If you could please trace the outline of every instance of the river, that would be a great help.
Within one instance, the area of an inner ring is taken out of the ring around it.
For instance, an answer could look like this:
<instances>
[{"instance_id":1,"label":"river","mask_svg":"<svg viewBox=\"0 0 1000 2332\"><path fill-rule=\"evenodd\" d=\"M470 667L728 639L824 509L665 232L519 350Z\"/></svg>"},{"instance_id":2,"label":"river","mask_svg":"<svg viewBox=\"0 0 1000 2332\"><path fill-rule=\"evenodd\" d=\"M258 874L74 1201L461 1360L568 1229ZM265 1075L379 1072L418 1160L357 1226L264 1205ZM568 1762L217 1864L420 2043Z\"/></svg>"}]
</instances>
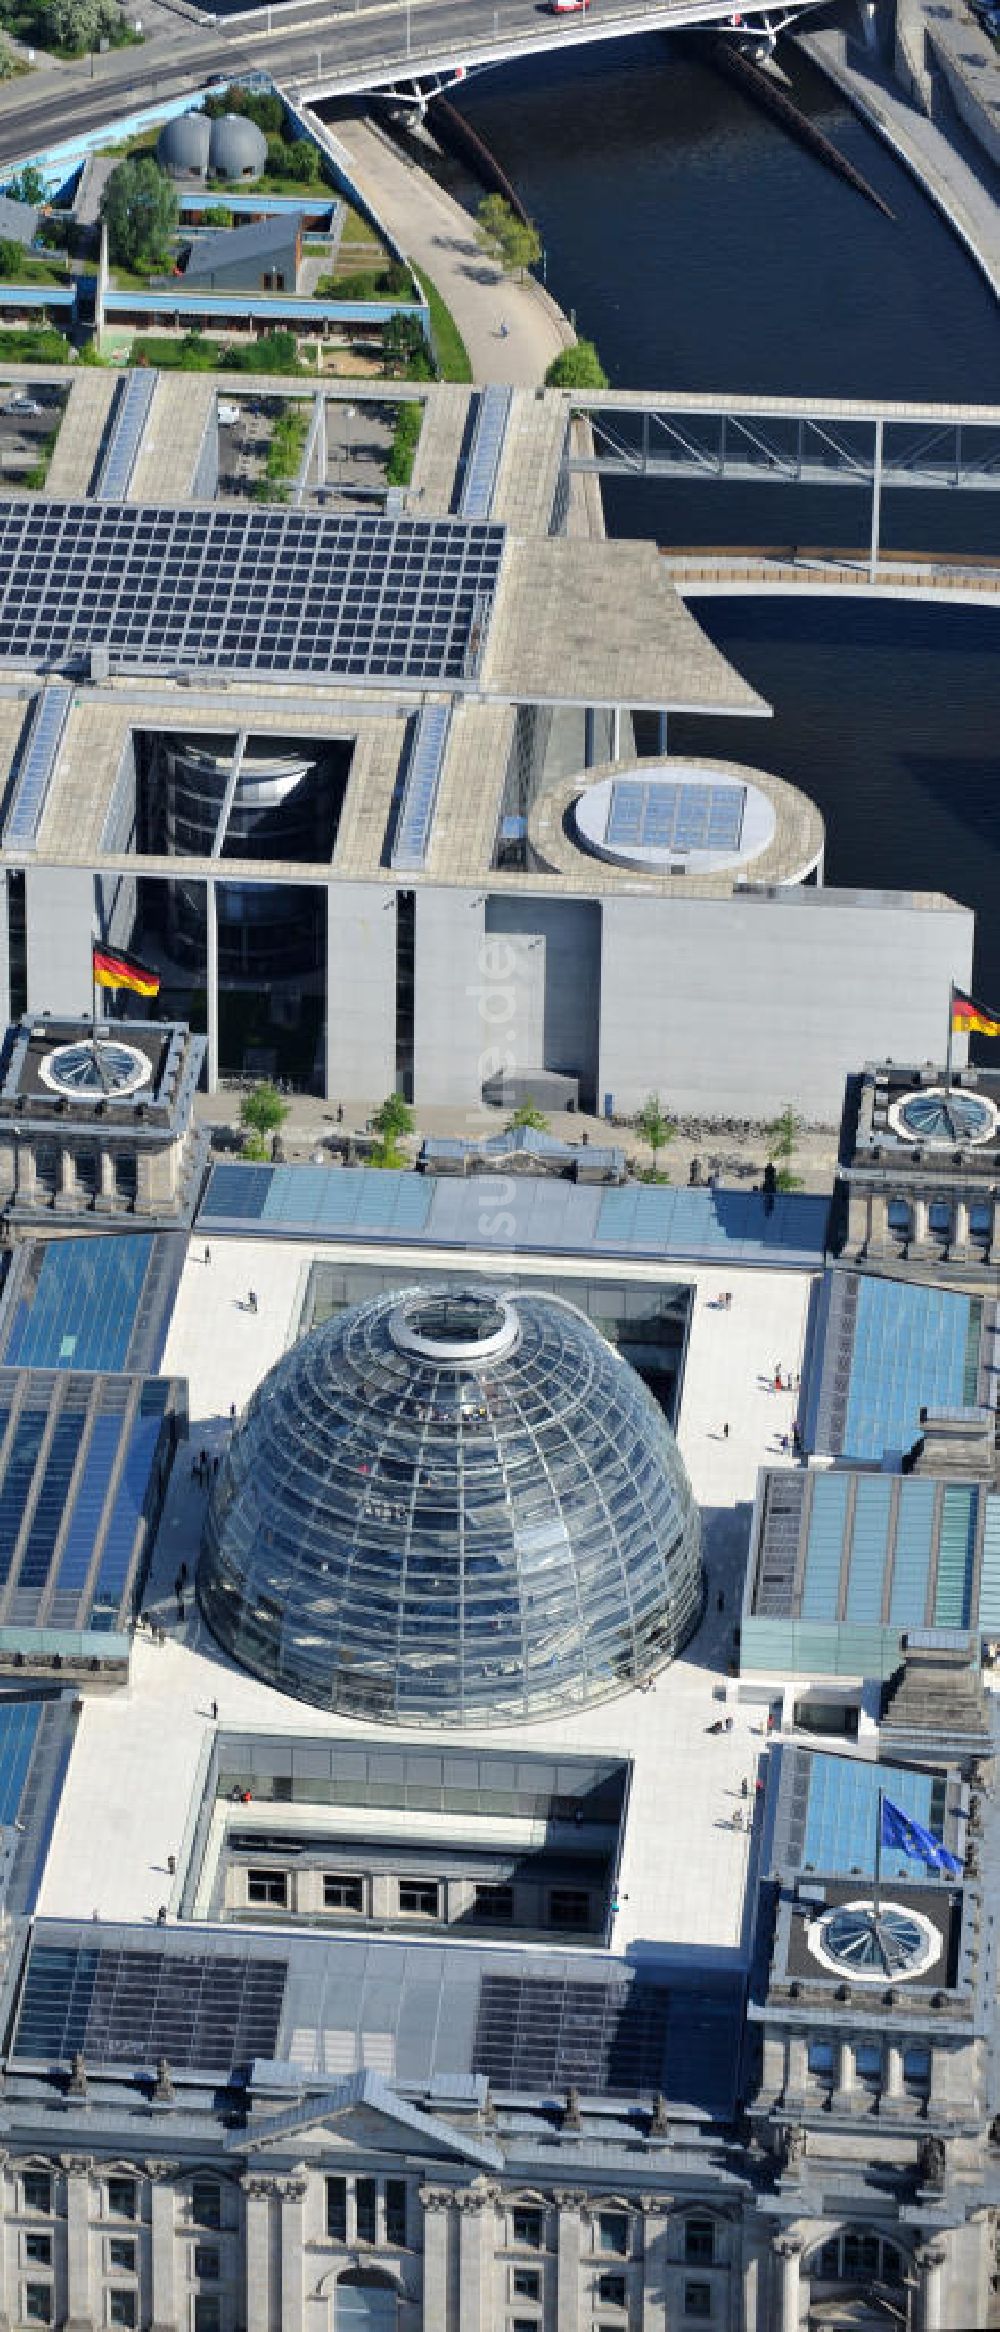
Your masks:
<instances>
[{"instance_id":1,"label":"river","mask_svg":"<svg viewBox=\"0 0 1000 2332\"><path fill-rule=\"evenodd\" d=\"M785 50L797 98L892 206L894 224L816 162L711 69L692 45L656 38L599 45L481 76L454 97L514 180L544 239L548 286L598 348L615 385L974 400L1000 395L1000 312L972 263L911 179L805 60ZM892 604L729 600L697 602L697 618L775 709L773 722L674 722L670 739L675 750L722 751L771 767L812 794L828 822L828 879L836 884L946 890L977 909L976 985L1000 1005L1000 615ZM785 541L849 544L865 540L865 504L841 488L800 495L785 489L615 485L604 491L609 530L679 544ZM883 540L903 548L997 549L1000 498L897 493L887 498Z\"/></svg>"}]
</instances>

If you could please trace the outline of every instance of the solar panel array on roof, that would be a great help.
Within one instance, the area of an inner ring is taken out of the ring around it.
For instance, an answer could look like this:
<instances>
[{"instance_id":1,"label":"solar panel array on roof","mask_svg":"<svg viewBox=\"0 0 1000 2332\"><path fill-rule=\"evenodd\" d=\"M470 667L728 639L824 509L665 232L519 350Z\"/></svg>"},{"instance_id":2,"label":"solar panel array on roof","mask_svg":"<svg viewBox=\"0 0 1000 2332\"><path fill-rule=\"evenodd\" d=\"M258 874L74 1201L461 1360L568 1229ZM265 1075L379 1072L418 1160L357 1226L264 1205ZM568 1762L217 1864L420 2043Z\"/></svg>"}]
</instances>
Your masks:
<instances>
[{"instance_id":1,"label":"solar panel array on roof","mask_svg":"<svg viewBox=\"0 0 1000 2332\"><path fill-rule=\"evenodd\" d=\"M150 668L190 667L307 674L317 678L464 683L478 670L497 585L504 538L501 527L446 520L421 520L200 506L159 508L118 503L1 501L0 506L0 659L32 664L106 648L115 663Z\"/></svg>"},{"instance_id":2,"label":"solar panel array on roof","mask_svg":"<svg viewBox=\"0 0 1000 2332\"><path fill-rule=\"evenodd\" d=\"M842 1455L856 1459L880 1460L885 1452L910 1450L920 1431L920 1409L958 1408L976 1404L982 1301L959 1293L913 1283L863 1277L859 1282Z\"/></svg>"},{"instance_id":3,"label":"solar panel array on roof","mask_svg":"<svg viewBox=\"0 0 1000 2332\"><path fill-rule=\"evenodd\" d=\"M501 455L512 402L512 389L499 384L490 384L480 391L476 425L465 473L459 506L460 514L465 519L484 520L490 517Z\"/></svg>"},{"instance_id":4,"label":"solar panel array on roof","mask_svg":"<svg viewBox=\"0 0 1000 2332\"><path fill-rule=\"evenodd\" d=\"M38 1700L1 1700L0 1705L0 1825L7 1826L13 1824L19 1813L25 1783L44 1705Z\"/></svg>"},{"instance_id":5,"label":"solar panel array on roof","mask_svg":"<svg viewBox=\"0 0 1000 2332\"><path fill-rule=\"evenodd\" d=\"M155 371L141 369L130 372L119 388L109 443L93 490L97 499L112 499L125 494L131 481L140 442L156 389L158 376Z\"/></svg>"},{"instance_id":6,"label":"solar panel array on roof","mask_svg":"<svg viewBox=\"0 0 1000 2332\"><path fill-rule=\"evenodd\" d=\"M79 2050L92 2065L124 2063L150 2067L163 2055L176 2068L228 2073L258 2057L274 2057L287 1973L284 1960L191 1951L168 1954L149 1949L32 1941L11 2053L21 2060L66 2063Z\"/></svg>"},{"instance_id":7,"label":"solar panel array on roof","mask_svg":"<svg viewBox=\"0 0 1000 2332\"><path fill-rule=\"evenodd\" d=\"M473 2065L499 2091L545 2093L576 2086L586 2093L633 2094L663 2088L669 1996L665 1989L637 1980L600 1982L486 1974L482 1980Z\"/></svg>"},{"instance_id":8,"label":"solar panel array on roof","mask_svg":"<svg viewBox=\"0 0 1000 2332\"><path fill-rule=\"evenodd\" d=\"M436 703L423 706L416 722L391 855L392 868L407 871L421 869L425 863L451 720L451 707L447 704Z\"/></svg>"},{"instance_id":9,"label":"solar panel array on roof","mask_svg":"<svg viewBox=\"0 0 1000 2332\"><path fill-rule=\"evenodd\" d=\"M27 849L34 845L72 701L72 689L59 685L53 685L43 689L35 701L26 740L20 756L12 801L4 829L4 846Z\"/></svg>"},{"instance_id":10,"label":"solar panel array on roof","mask_svg":"<svg viewBox=\"0 0 1000 2332\"><path fill-rule=\"evenodd\" d=\"M9 1366L105 1370L154 1366L160 1357L169 1308L183 1256L183 1237L137 1233L32 1242L18 1250L0 1317L0 1359Z\"/></svg>"},{"instance_id":11,"label":"solar panel array on roof","mask_svg":"<svg viewBox=\"0 0 1000 2332\"><path fill-rule=\"evenodd\" d=\"M732 851L739 849L745 802L745 788L739 786L618 779L612 786L605 841L610 848L637 847L681 853L697 850Z\"/></svg>"},{"instance_id":12,"label":"solar panel array on roof","mask_svg":"<svg viewBox=\"0 0 1000 2332\"><path fill-rule=\"evenodd\" d=\"M27 1659L32 1630L115 1632L130 1625L134 1593L159 1511L167 1465L161 1461L164 1439L171 1443L176 1392L171 1380L0 1368L0 1622L7 1644L23 1632Z\"/></svg>"},{"instance_id":13,"label":"solar panel array on roof","mask_svg":"<svg viewBox=\"0 0 1000 2332\"><path fill-rule=\"evenodd\" d=\"M917 1822L940 1833L943 1817L945 1779L882 1764L863 1764L853 1759L817 1754L811 1757L803 1852L805 1860L817 1870L829 1873L873 1873L879 1788ZM922 1868L895 1849L883 1848L882 1867L884 1876L902 1878L922 1875Z\"/></svg>"},{"instance_id":14,"label":"solar panel array on roof","mask_svg":"<svg viewBox=\"0 0 1000 2332\"><path fill-rule=\"evenodd\" d=\"M773 1266L814 1267L822 1260L829 1201L804 1194L781 1194L769 1213L760 1195L734 1190L576 1187L538 1177L512 1178L493 1234L477 1181L353 1168L334 1172L324 1167L221 1165L212 1168L199 1214L199 1228L376 1241L405 1237L420 1247L542 1253L669 1256L733 1263L765 1260Z\"/></svg>"}]
</instances>

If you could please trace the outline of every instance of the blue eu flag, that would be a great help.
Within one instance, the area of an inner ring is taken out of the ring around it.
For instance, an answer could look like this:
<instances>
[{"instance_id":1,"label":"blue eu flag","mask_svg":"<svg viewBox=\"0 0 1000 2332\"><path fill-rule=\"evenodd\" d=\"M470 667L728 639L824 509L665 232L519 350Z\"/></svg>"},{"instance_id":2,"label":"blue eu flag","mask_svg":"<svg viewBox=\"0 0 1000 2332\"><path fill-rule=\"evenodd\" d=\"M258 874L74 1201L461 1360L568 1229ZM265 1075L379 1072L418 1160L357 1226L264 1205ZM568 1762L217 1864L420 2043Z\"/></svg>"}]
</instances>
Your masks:
<instances>
[{"instance_id":1,"label":"blue eu flag","mask_svg":"<svg viewBox=\"0 0 1000 2332\"><path fill-rule=\"evenodd\" d=\"M922 1861L930 1869L952 1877L960 1875L962 1866L959 1860L945 1848L940 1839L885 1796L882 1800L881 1845L895 1848L912 1859Z\"/></svg>"}]
</instances>

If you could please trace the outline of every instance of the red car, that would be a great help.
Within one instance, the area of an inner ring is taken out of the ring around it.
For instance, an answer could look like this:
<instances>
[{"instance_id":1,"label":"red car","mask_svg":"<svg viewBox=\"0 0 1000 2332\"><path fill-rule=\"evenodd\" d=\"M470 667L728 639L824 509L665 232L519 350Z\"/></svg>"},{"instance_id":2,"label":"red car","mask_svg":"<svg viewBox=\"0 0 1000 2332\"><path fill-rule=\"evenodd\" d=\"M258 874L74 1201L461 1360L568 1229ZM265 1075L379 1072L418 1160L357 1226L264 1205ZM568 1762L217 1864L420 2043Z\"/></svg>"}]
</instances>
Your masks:
<instances>
[{"instance_id":1,"label":"red car","mask_svg":"<svg viewBox=\"0 0 1000 2332\"><path fill-rule=\"evenodd\" d=\"M576 13L585 12L591 4L591 0L546 0L550 12L555 14Z\"/></svg>"}]
</instances>

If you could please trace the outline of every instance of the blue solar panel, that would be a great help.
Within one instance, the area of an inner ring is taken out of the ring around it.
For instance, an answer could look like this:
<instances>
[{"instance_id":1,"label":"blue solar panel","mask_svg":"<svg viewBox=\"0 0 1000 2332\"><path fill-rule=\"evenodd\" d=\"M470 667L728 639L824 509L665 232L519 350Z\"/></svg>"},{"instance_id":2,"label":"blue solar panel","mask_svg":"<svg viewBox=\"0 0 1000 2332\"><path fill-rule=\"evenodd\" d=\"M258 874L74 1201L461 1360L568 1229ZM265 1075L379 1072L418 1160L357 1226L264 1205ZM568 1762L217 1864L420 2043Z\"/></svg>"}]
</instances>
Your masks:
<instances>
[{"instance_id":1,"label":"blue solar panel","mask_svg":"<svg viewBox=\"0 0 1000 2332\"><path fill-rule=\"evenodd\" d=\"M55 1590L57 1596L71 1596L76 1604L87 1578L123 1426L122 1416L106 1415L95 1418L83 1471L61 1555ZM54 1611L52 1617L56 1624L69 1624L69 1620Z\"/></svg>"},{"instance_id":2,"label":"blue solar panel","mask_svg":"<svg viewBox=\"0 0 1000 2332\"><path fill-rule=\"evenodd\" d=\"M885 1452L909 1450L919 1434L921 1407L958 1409L975 1401L975 1358L978 1354L981 1304L965 1295L912 1283L864 1278L859 1283L848 1402L842 1454L847 1458L880 1460Z\"/></svg>"},{"instance_id":3,"label":"blue solar panel","mask_svg":"<svg viewBox=\"0 0 1000 2332\"><path fill-rule=\"evenodd\" d=\"M133 1425L116 1498L107 1528L90 1621L90 1626L98 1631L114 1627L117 1621L147 1497L161 1428L165 1386L144 1388L141 1411ZM158 1405L155 1398L158 1390L161 1397Z\"/></svg>"},{"instance_id":4,"label":"blue solar panel","mask_svg":"<svg viewBox=\"0 0 1000 2332\"><path fill-rule=\"evenodd\" d=\"M850 1482L848 1474L832 1474L817 1476L814 1487L801 1600L801 1617L812 1620L835 1621L839 1615L840 1579L844 1530Z\"/></svg>"},{"instance_id":5,"label":"blue solar panel","mask_svg":"<svg viewBox=\"0 0 1000 2332\"><path fill-rule=\"evenodd\" d=\"M512 389L492 383L480 392L477 422L465 474L459 509L463 519L486 520L490 516L499 466L512 400Z\"/></svg>"},{"instance_id":6,"label":"blue solar panel","mask_svg":"<svg viewBox=\"0 0 1000 2332\"><path fill-rule=\"evenodd\" d=\"M740 786L619 779L612 786L605 840L610 847L636 847L685 853L696 849L734 851L740 846L746 791Z\"/></svg>"},{"instance_id":7,"label":"blue solar panel","mask_svg":"<svg viewBox=\"0 0 1000 2332\"><path fill-rule=\"evenodd\" d=\"M964 1629L969 1625L978 1518L978 1492L975 1484L948 1485L943 1494L933 1626L946 1629Z\"/></svg>"},{"instance_id":8,"label":"blue solar panel","mask_svg":"<svg viewBox=\"0 0 1000 2332\"><path fill-rule=\"evenodd\" d=\"M7 1582L29 1491L34 1475L47 1420L47 1409L40 1407L22 1411L14 1430L14 1436L0 1495L0 1582Z\"/></svg>"},{"instance_id":9,"label":"blue solar panel","mask_svg":"<svg viewBox=\"0 0 1000 2332\"><path fill-rule=\"evenodd\" d=\"M17 1582L18 1597L25 1590L38 1590L45 1584L52 1554L66 1508L66 1501L74 1465L79 1451L83 1421L80 1409L66 1412L57 1420L48 1449L44 1472L27 1541L23 1550Z\"/></svg>"},{"instance_id":10,"label":"blue solar panel","mask_svg":"<svg viewBox=\"0 0 1000 2332\"><path fill-rule=\"evenodd\" d=\"M928 1583L933 1537L936 1484L932 1481L905 1480L900 1486L890 1612L891 1625L902 1628L922 1625L925 1619Z\"/></svg>"},{"instance_id":11,"label":"blue solar panel","mask_svg":"<svg viewBox=\"0 0 1000 2332\"><path fill-rule=\"evenodd\" d=\"M158 373L148 370L137 370L129 373L119 393L119 401L115 412L111 436L94 491L97 499L110 499L124 496L130 483L139 446L157 384Z\"/></svg>"},{"instance_id":12,"label":"blue solar panel","mask_svg":"<svg viewBox=\"0 0 1000 2332\"><path fill-rule=\"evenodd\" d=\"M889 1527L894 1484L890 1476L860 1478L856 1485L845 1615L849 1622L877 1624L881 1621Z\"/></svg>"},{"instance_id":13,"label":"blue solar panel","mask_svg":"<svg viewBox=\"0 0 1000 2332\"><path fill-rule=\"evenodd\" d=\"M41 1703L26 1701L0 1701L0 1824L11 1825L17 1817L41 1713Z\"/></svg>"},{"instance_id":14,"label":"blue solar panel","mask_svg":"<svg viewBox=\"0 0 1000 2332\"><path fill-rule=\"evenodd\" d=\"M7 1365L114 1371L125 1366L154 1242L152 1234L55 1240L42 1249L33 1301L18 1304L1 1356Z\"/></svg>"},{"instance_id":15,"label":"blue solar panel","mask_svg":"<svg viewBox=\"0 0 1000 2332\"><path fill-rule=\"evenodd\" d=\"M13 798L4 833L4 846L28 849L34 846L72 701L72 689L61 685L45 687L36 699L26 740L20 759Z\"/></svg>"},{"instance_id":16,"label":"blue solar panel","mask_svg":"<svg viewBox=\"0 0 1000 2332\"><path fill-rule=\"evenodd\" d=\"M803 1860L818 1871L873 1874L879 1789L923 1826L940 1830L944 1780L937 1785L929 1774L816 1753L809 1760L810 1779ZM893 1849L883 1848L882 1870L885 1877L923 1877L923 1868Z\"/></svg>"},{"instance_id":17,"label":"blue solar panel","mask_svg":"<svg viewBox=\"0 0 1000 2332\"><path fill-rule=\"evenodd\" d=\"M437 703L424 706L417 719L391 855L392 868L414 872L424 866L431 833L451 719L451 706Z\"/></svg>"}]
</instances>

